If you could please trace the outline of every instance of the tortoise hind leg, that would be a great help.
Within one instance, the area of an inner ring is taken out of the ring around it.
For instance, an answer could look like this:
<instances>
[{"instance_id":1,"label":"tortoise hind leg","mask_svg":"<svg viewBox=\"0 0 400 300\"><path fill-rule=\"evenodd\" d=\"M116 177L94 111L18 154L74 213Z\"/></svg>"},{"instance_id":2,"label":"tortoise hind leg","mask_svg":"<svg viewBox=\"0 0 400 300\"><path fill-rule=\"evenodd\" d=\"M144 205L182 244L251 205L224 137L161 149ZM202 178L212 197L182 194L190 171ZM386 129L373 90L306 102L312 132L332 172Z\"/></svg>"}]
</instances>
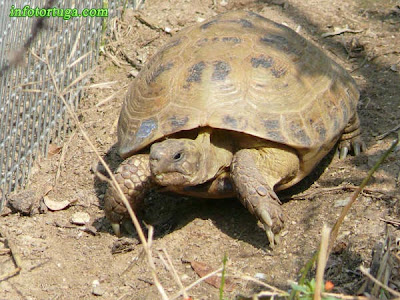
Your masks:
<instances>
[{"instance_id":1,"label":"tortoise hind leg","mask_svg":"<svg viewBox=\"0 0 400 300\"><path fill-rule=\"evenodd\" d=\"M114 175L119 185L133 210L136 211L141 208L145 194L148 191L152 184L149 163L149 154L139 154L131 157L123 162L122 163L117 170ZM121 223L127 226L127 222L129 219L129 214L117 190L113 187L109 186L104 198L104 208L107 219L109 220L114 231L117 236L121 236L120 225Z\"/></svg>"},{"instance_id":2,"label":"tortoise hind leg","mask_svg":"<svg viewBox=\"0 0 400 300\"><path fill-rule=\"evenodd\" d=\"M234 156L231 167L231 176L240 200L247 209L260 220L264 227L271 247L273 247L278 241L278 234L284 226L284 218L279 199L273 189L276 184L290 181L299 169L299 160L296 154L283 146L282 148L274 147L267 147L260 149L243 149L237 152Z\"/></svg>"},{"instance_id":3,"label":"tortoise hind leg","mask_svg":"<svg viewBox=\"0 0 400 300\"><path fill-rule=\"evenodd\" d=\"M359 155L361 152L365 151L366 147L361 137L361 131L359 118L357 113L355 113L344 130L341 137L338 148L339 150L339 158L342 159L346 158L347 154L348 154L349 150L353 150L355 156Z\"/></svg>"}]
</instances>

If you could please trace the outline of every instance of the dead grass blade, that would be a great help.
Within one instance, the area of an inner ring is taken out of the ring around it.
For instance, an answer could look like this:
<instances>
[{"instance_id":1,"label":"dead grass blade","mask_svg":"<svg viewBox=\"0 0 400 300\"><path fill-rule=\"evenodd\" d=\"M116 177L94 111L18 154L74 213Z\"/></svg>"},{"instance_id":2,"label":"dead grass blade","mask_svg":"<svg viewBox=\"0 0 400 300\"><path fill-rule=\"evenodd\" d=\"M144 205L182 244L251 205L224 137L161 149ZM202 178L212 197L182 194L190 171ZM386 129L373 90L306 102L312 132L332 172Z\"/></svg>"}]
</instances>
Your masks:
<instances>
[{"instance_id":1,"label":"dead grass blade","mask_svg":"<svg viewBox=\"0 0 400 300\"><path fill-rule=\"evenodd\" d=\"M323 289L324 279L323 281L324 273L328 257L328 248L330 232L330 229L324 224L321 235L321 241L319 253L318 257L318 261L316 275L316 280L314 296L314 300L320 300Z\"/></svg>"},{"instance_id":2,"label":"dead grass blade","mask_svg":"<svg viewBox=\"0 0 400 300\"><path fill-rule=\"evenodd\" d=\"M363 266L360 266L360 271L372 281L376 284L382 288L386 290L398 298L400 297L400 293L398 291L394 290L388 286L382 283L371 275Z\"/></svg>"},{"instance_id":3,"label":"dead grass blade","mask_svg":"<svg viewBox=\"0 0 400 300\"><path fill-rule=\"evenodd\" d=\"M4 274L0 275L0 282L15 276L19 274L21 272L22 268L21 259L15 248L13 243L3 234L5 233L1 233L0 235L3 237L3 241L4 245L8 248L7 254L10 254L12 258L15 268L11 271Z\"/></svg>"},{"instance_id":4,"label":"dead grass blade","mask_svg":"<svg viewBox=\"0 0 400 300\"><path fill-rule=\"evenodd\" d=\"M180 289L180 293L181 293L184 299L189 299L189 297L184 286L183 285L177 272L174 266L166 249L164 248L161 249L161 250L164 254L166 258L166 261L164 258L161 254L160 252L159 257L160 258L167 269L172 274L175 281L178 285Z\"/></svg>"},{"instance_id":5,"label":"dead grass blade","mask_svg":"<svg viewBox=\"0 0 400 300\"><path fill-rule=\"evenodd\" d=\"M202 282L203 281L217 274L222 271L223 268L222 267L218 269L212 272L211 272L205 276L202 277L197 280L188 286L184 288L186 292L187 291L191 289ZM170 300L174 300L181 296L183 291L179 291L179 292L171 297Z\"/></svg>"}]
</instances>

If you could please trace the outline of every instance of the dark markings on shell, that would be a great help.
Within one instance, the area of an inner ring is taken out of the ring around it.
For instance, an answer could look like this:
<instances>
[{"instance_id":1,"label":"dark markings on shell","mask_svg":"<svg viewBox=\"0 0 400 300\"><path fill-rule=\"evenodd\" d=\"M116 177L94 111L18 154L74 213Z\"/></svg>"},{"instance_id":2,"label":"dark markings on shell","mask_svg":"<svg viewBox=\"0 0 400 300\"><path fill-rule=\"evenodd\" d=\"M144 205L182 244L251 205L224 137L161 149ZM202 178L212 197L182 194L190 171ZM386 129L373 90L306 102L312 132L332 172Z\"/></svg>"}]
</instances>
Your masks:
<instances>
[{"instance_id":1,"label":"dark markings on shell","mask_svg":"<svg viewBox=\"0 0 400 300\"><path fill-rule=\"evenodd\" d=\"M284 136L282 135L280 131L269 131L268 129L267 136L268 138L273 141L278 142L285 142L286 140Z\"/></svg>"},{"instance_id":2,"label":"dark markings on shell","mask_svg":"<svg viewBox=\"0 0 400 300\"><path fill-rule=\"evenodd\" d=\"M290 130L294 139L295 139L301 143L301 145L307 146L311 145L311 141L309 137L303 129L301 125L296 122L292 122L290 125Z\"/></svg>"},{"instance_id":3,"label":"dark markings on shell","mask_svg":"<svg viewBox=\"0 0 400 300\"><path fill-rule=\"evenodd\" d=\"M200 28L200 29L205 30L212 26L213 25L218 23L220 21L215 19L213 20L212 20L201 25Z\"/></svg>"},{"instance_id":4,"label":"dark markings on shell","mask_svg":"<svg viewBox=\"0 0 400 300\"><path fill-rule=\"evenodd\" d=\"M349 121L349 112L346 104L344 100L342 100L344 99L340 100L340 104L342 112L343 118L343 120L347 121L348 119Z\"/></svg>"},{"instance_id":5,"label":"dark markings on shell","mask_svg":"<svg viewBox=\"0 0 400 300\"><path fill-rule=\"evenodd\" d=\"M223 37L222 40L223 42L227 42L237 44L241 43L243 41L240 38L236 37Z\"/></svg>"},{"instance_id":6,"label":"dark markings on shell","mask_svg":"<svg viewBox=\"0 0 400 300\"><path fill-rule=\"evenodd\" d=\"M228 115L227 115L223 117L223 121L227 126L229 128L237 129L238 124L236 119Z\"/></svg>"},{"instance_id":7,"label":"dark markings on shell","mask_svg":"<svg viewBox=\"0 0 400 300\"><path fill-rule=\"evenodd\" d=\"M169 41L171 42L166 43L162 49L162 51L166 51L180 44L181 42L181 38L179 38L173 41Z\"/></svg>"},{"instance_id":8,"label":"dark markings on shell","mask_svg":"<svg viewBox=\"0 0 400 300\"><path fill-rule=\"evenodd\" d=\"M275 62L274 62L273 58L269 57L266 57L263 55L260 56L251 58L251 61L252 67L257 68L260 66L266 69L271 68L271 72L274 77L279 78L286 74L286 70L284 67L276 66Z\"/></svg>"},{"instance_id":9,"label":"dark markings on shell","mask_svg":"<svg viewBox=\"0 0 400 300\"><path fill-rule=\"evenodd\" d=\"M212 74L212 78L210 78L214 81L222 81L226 79L231 70L231 68L229 64L223 61L216 61L214 64L214 70Z\"/></svg>"},{"instance_id":10,"label":"dark markings on shell","mask_svg":"<svg viewBox=\"0 0 400 300\"><path fill-rule=\"evenodd\" d=\"M319 139L320 141L324 141L326 138L326 130L324 125L322 124L318 124L316 128L317 131L319 135Z\"/></svg>"},{"instance_id":11,"label":"dark markings on shell","mask_svg":"<svg viewBox=\"0 0 400 300\"><path fill-rule=\"evenodd\" d=\"M237 20L228 20L224 22L236 23L239 24L244 28L252 28L254 27L253 23L245 19L241 19Z\"/></svg>"},{"instance_id":12,"label":"dark markings on shell","mask_svg":"<svg viewBox=\"0 0 400 300\"><path fill-rule=\"evenodd\" d=\"M281 68L275 66L271 69L271 73L272 73L274 77L279 78L286 74L286 69L282 67L279 67Z\"/></svg>"},{"instance_id":13,"label":"dark markings on shell","mask_svg":"<svg viewBox=\"0 0 400 300\"><path fill-rule=\"evenodd\" d=\"M173 116L168 119L172 128L175 129L177 129L184 126L188 121L189 120L188 116L182 117Z\"/></svg>"},{"instance_id":14,"label":"dark markings on shell","mask_svg":"<svg viewBox=\"0 0 400 300\"><path fill-rule=\"evenodd\" d=\"M158 127L157 120L153 118L145 120L141 123L141 124L137 132L136 133L136 140L140 141L149 137L152 133Z\"/></svg>"},{"instance_id":15,"label":"dark markings on shell","mask_svg":"<svg viewBox=\"0 0 400 300\"><path fill-rule=\"evenodd\" d=\"M318 134L319 138L320 141L324 141L326 138L326 130L324 125L321 121L317 122L315 122L311 119L310 118L309 122L314 131Z\"/></svg>"},{"instance_id":16,"label":"dark markings on shell","mask_svg":"<svg viewBox=\"0 0 400 300\"><path fill-rule=\"evenodd\" d=\"M248 11L247 14L252 17L255 17L261 20L267 21L271 21L270 20L258 14L251 11Z\"/></svg>"},{"instance_id":17,"label":"dark markings on shell","mask_svg":"<svg viewBox=\"0 0 400 300\"><path fill-rule=\"evenodd\" d=\"M196 45L200 47L201 47L207 43L208 42L208 38L203 38L199 40L196 42Z\"/></svg>"},{"instance_id":18,"label":"dark markings on shell","mask_svg":"<svg viewBox=\"0 0 400 300\"><path fill-rule=\"evenodd\" d=\"M270 68L273 64L274 62L272 58L270 57L265 57L264 55L260 55L262 56L256 57L251 58L251 61L252 67L257 68L260 66L264 68Z\"/></svg>"},{"instance_id":19,"label":"dark markings on shell","mask_svg":"<svg viewBox=\"0 0 400 300\"><path fill-rule=\"evenodd\" d=\"M278 130L280 127L280 121L278 120L264 120L263 123L264 127L269 131L270 129L271 131Z\"/></svg>"},{"instance_id":20,"label":"dark markings on shell","mask_svg":"<svg viewBox=\"0 0 400 300\"><path fill-rule=\"evenodd\" d=\"M333 130L336 134L337 133L343 128L340 128L340 123L342 123L343 122L339 120L341 116L338 113L338 109L331 101L332 105L329 110L329 113L330 121L333 125Z\"/></svg>"},{"instance_id":21,"label":"dark markings on shell","mask_svg":"<svg viewBox=\"0 0 400 300\"><path fill-rule=\"evenodd\" d=\"M154 82L157 78L158 77L164 72L171 69L174 65L173 62L170 62L166 64L162 64L153 72L152 72L147 83L149 83Z\"/></svg>"},{"instance_id":22,"label":"dark markings on shell","mask_svg":"<svg viewBox=\"0 0 400 300\"><path fill-rule=\"evenodd\" d=\"M260 38L260 42L261 42L268 45L268 46L272 46L284 51L288 53L291 52L291 51L288 40L284 37L279 35L273 34L268 34Z\"/></svg>"},{"instance_id":23,"label":"dark markings on shell","mask_svg":"<svg viewBox=\"0 0 400 300\"><path fill-rule=\"evenodd\" d=\"M202 61L192 66L189 70L189 75L186 80L188 82L200 82L201 80L202 73L206 66L206 64Z\"/></svg>"}]
</instances>

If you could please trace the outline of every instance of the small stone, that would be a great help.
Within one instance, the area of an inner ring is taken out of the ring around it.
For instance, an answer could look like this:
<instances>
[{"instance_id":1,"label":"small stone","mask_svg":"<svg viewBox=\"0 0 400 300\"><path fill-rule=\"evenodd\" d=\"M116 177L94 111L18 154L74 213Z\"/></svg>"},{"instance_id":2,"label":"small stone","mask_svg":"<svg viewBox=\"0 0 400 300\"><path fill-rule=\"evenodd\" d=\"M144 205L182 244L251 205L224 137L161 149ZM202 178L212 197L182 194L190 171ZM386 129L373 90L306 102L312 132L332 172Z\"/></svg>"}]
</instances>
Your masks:
<instances>
[{"instance_id":1,"label":"small stone","mask_svg":"<svg viewBox=\"0 0 400 300\"><path fill-rule=\"evenodd\" d=\"M256 273L254 277L257 279L262 280L266 280L267 277L266 274L262 273Z\"/></svg>"},{"instance_id":2,"label":"small stone","mask_svg":"<svg viewBox=\"0 0 400 300\"><path fill-rule=\"evenodd\" d=\"M189 281L190 279L190 277L188 275L184 274L181 276L181 281Z\"/></svg>"},{"instance_id":3,"label":"small stone","mask_svg":"<svg viewBox=\"0 0 400 300\"><path fill-rule=\"evenodd\" d=\"M339 200L336 200L334 204L334 206L335 208L342 207L346 206L349 202L350 201L350 197L347 197L347 198Z\"/></svg>"},{"instance_id":4,"label":"small stone","mask_svg":"<svg viewBox=\"0 0 400 300\"><path fill-rule=\"evenodd\" d=\"M105 292L105 291L100 285L96 285L94 286L93 286L92 290L92 294L96 296L103 296Z\"/></svg>"},{"instance_id":5,"label":"small stone","mask_svg":"<svg viewBox=\"0 0 400 300\"><path fill-rule=\"evenodd\" d=\"M31 189L28 189L23 191L11 194L6 196L8 206L13 212L20 213L23 215L32 215L35 210L39 205L39 201L40 199L37 194L35 190Z\"/></svg>"},{"instance_id":6,"label":"small stone","mask_svg":"<svg viewBox=\"0 0 400 300\"><path fill-rule=\"evenodd\" d=\"M84 212L76 212L78 213L74 213L71 218L71 223L74 224L79 225L83 225L87 224L90 220L90 215L88 213Z\"/></svg>"}]
</instances>

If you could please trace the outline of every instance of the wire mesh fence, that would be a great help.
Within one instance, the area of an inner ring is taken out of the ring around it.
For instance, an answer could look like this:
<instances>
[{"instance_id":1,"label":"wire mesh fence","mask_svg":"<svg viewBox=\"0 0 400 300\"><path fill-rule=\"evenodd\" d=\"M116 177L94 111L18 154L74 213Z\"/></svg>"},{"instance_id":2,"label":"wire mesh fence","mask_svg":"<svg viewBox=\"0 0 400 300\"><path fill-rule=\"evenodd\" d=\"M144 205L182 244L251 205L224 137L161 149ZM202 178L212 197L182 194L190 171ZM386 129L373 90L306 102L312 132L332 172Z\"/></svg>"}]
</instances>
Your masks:
<instances>
[{"instance_id":1,"label":"wire mesh fence","mask_svg":"<svg viewBox=\"0 0 400 300\"><path fill-rule=\"evenodd\" d=\"M68 127L68 120L65 107L57 92L56 86L70 105L76 108L84 86L89 78L85 76L94 67L105 28L104 22L117 15L117 8L121 1L112 1L108 2L96 0L83 1L63 0L58 1L50 0L16 1L0 0L3 9L0 15L0 187L4 194L25 185L33 162L38 155L47 155L48 147L51 141L62 139ZM0 212L3 204L0 199Z\"/></svg>"}]
</instances>

